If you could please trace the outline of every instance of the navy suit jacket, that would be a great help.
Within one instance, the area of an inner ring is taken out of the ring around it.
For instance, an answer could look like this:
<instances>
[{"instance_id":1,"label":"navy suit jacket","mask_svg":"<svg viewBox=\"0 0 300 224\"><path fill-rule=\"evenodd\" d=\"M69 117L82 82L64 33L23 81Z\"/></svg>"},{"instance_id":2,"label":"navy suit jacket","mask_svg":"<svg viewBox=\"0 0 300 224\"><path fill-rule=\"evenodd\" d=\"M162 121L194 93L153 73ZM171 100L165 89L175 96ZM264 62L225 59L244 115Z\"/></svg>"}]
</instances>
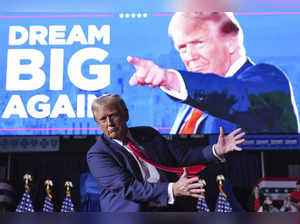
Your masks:
<instances>
[{"instance_id":1,"label":"navy suit jacket","mask_svg":"<svg viewBox=\"0 0 300 224\"><path fill-rule=\"evenodd\" d=\"M136 161L130 153L120 145L105 135L101 135L96 142L87 153L87 162L92 175L95 179L100 190L100 198L101 210L105 212L128 212L145 211L147 205L150 201L158 203L163 206L168 206L168 182L177 182L178 176L173 174L158 170L160 174L160 183L151 183L144 181L138 165ZM134 139L143 149L144 154L155 163L166 166L175 167L181 167L199 164L205 164L209 162L217 162L212 152L211 146L203 147L198 147L191 149L186 149L175 143L168 143L155 129L148 127L136 127L129 129L131 134Z\"/></svg>"},{"instance_id":2,"label":"navy suit jacket","mask_svg":"<svg viewBox=\"0 0 300 224\"><path fill-rule=\"evenodd\" d=\"M192 107L196 107L206 113L199 120L197 129L194 133L209 134L214 134L219 133L219 126L225 127L225 132L230 132L240 127L245 131L249 133L299 133L299 127L298 114L291 85L286 75L275 66L267 64L262 64L254 65L248 60L236 73L233 77L221 77L214 74L203 74L187 72L180 72L185 83L188 93L188 98L181 102L188 105L183 105L179 112L171 130L171 134L177 134L180 128Z\"/></svg>"}]
</instances>

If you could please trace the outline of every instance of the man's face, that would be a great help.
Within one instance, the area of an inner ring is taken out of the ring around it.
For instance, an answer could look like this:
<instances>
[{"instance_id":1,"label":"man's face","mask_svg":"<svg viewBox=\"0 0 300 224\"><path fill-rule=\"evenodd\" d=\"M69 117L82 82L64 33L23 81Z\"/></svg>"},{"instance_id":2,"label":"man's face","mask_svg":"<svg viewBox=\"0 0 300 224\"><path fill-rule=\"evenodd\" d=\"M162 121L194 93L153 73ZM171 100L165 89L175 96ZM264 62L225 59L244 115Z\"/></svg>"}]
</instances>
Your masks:
<instances>
[{"instance_id":1,"label":"man's face","mask_svg":"<svg viewBox=\"0 0 300 224\"><path fill-rule=\"evenodd\" d=\"M296 187L296 191L299 191L300 193L300 184L297 184Z\"/></svg>"},{"instance_id":2,"label":"man's face","mask_svg":"<svg viewBox=\"0 0 300 224\"><path fill-rule=\"evenodd\" d=\"M229 48L230 44L230 38L226 36L220 35L218 28L216 24L210 21L202 22L193 22L182 19L177 22L176 26L176 30L173 36L174 43L176 48L179 52L182 60L184 63L188 71L194 72L207 73L214 73L221 76L225 76L231 65L231 56Z\"/></svg>"},{"instance_id":3,"label":"man's face","mask_svg":"<svg viewBox=\"0 0 300 224\"><path fill-rule=\"evenodd\" d=\"M113 139L123 140L127 133L127 126L126 122L128 121L128 113L127 111L123 111L120 105L114 104L107 104L100 107L94 112L94 116L96 121L104 133L104 134Z\"/></svg>"}]
</instances>

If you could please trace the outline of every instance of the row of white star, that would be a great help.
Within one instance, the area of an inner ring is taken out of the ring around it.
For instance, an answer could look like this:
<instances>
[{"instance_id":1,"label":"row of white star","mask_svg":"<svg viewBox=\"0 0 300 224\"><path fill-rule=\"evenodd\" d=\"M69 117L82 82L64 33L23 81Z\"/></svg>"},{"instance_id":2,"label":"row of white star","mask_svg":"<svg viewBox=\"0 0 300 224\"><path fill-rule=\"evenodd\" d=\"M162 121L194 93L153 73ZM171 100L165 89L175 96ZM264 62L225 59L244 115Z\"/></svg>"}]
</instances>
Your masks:
<instances>
[{"instance_id":1,"label":"row of white star","mask_svg":"<svg viewBox=\"0 0 300 224\"><path fill-rule=\"evenodd\" d=\"M148 16L148 14L146 13L120 13L119 16L121 18L147 18Z\"/></svg>"}]
</instances>

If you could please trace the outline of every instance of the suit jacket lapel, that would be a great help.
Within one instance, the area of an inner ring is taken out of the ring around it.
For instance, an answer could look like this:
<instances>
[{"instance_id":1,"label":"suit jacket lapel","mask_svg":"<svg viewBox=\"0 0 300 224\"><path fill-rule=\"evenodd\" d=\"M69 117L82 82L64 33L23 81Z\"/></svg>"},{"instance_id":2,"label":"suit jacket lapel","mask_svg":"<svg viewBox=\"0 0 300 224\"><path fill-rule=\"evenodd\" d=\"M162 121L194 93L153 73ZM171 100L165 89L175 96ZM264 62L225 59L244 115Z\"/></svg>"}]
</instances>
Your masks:
<instances>
[{"instance_id":1,"label":"suit jacket lapel","mask_svg":"<svg viewBox=\"0 0 300 224\"><path fill-rule=\"evenodd\" d=\"M233 77L237 77L238 76L248 68L249 68L249 67L254 65L254 63L248 58L247 60L239 70L235 73Z\"/></svg>"},{"instance_id":2,"label":"suit jacket lapel","mask_svg":"<svg viewBox=\"0 0 300 224\"><path fill-rule=\"evenodd\" d=\"M122 146L105 135L103 135L103 137L106 142L108 146L108 151L109 149L111 154L112 153L117 156L118 159L121 160L123 159L123 162L125 162L130 170L131 170L133 175L136 176L137 179L142 180L143 180L143 177L139 166L137 162L133 156ZM130 169L131 167L132 169L132 170ZM119 156L121 155L122 157Z\"/></svg>"},{"instance_id":3,"label":"suit jacket lapel","mask_svg":"<svg viewBox=\"0 0 300 224\"><path fill-rule=\"evenodd\" d=\"M153 145L151 144L150 148L148 144L148 141L146 140L146 136L139 135L138 133L134 132L133 128L132 130L131 128L130 132L132 136L132 137L137 145L136 146L142 151L144 155L152 161L155 162L155 157L156 159L157 155L154 155L156 154L151 152L155 152L155 150L152 150ZM150 143L152 143L151 141Z\"/></svg>"}]
</instances>

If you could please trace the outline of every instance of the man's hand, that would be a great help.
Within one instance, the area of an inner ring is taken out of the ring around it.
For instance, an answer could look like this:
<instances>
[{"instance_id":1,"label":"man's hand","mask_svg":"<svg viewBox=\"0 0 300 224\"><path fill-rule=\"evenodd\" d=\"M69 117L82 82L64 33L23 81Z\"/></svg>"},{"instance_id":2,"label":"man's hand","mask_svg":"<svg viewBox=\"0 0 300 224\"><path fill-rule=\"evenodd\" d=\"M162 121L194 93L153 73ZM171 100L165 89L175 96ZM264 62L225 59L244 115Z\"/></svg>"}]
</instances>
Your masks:
<instances>
[{"instance_id":1,"label":"man's hand","mask_svg":"<svg viewBox=\"0 0 300 224\"><path fill-rule=\"evenodd\" d=\"M184 172L180 178L177 182L173 184L173 191L174 197L187 196L188 196L200 199L205 197L200 193L202 193L206 190L203 189L203 184L201 183L199 183L199 179L198 177L188 178L187 175L188 175L187 170L188 169L184 168Z\"/></svg>"},{"instance_id":2,"label":"man's hand","mask_svg":"<svg viewBox=\"0 0 300 224\"><path fill-rule=\"evenodd\" d=\"M243 148L236 146L244 142L246 140L243 138L245 135L245 133L243 132L239 134L239 131L240 133L242 129L240 128L235 130L229 134L227 135L224 134L224 130L223 127L220 127L220 132L217 144L215 146L215 153L219 156L221 157L228 153L232 151L241 151L242 149Z\"/></svg>"},{"instance_id":3,"label":"man's hand","mask_svg":"<svg viewBox=\"0 0 300 224\"><path fill-rule=\"evenodd\" d=\"M164 87L169 90L179 92L180 90L180 85L179 80L177 76L174 72L162 68L157 65L152 61L128 56L126 60L130 63L135 67L136 71L132 76L129 81L130 86L141 85L148 85L153 88L158 86L163 87Z\"/></svg>"}]
</instances>

